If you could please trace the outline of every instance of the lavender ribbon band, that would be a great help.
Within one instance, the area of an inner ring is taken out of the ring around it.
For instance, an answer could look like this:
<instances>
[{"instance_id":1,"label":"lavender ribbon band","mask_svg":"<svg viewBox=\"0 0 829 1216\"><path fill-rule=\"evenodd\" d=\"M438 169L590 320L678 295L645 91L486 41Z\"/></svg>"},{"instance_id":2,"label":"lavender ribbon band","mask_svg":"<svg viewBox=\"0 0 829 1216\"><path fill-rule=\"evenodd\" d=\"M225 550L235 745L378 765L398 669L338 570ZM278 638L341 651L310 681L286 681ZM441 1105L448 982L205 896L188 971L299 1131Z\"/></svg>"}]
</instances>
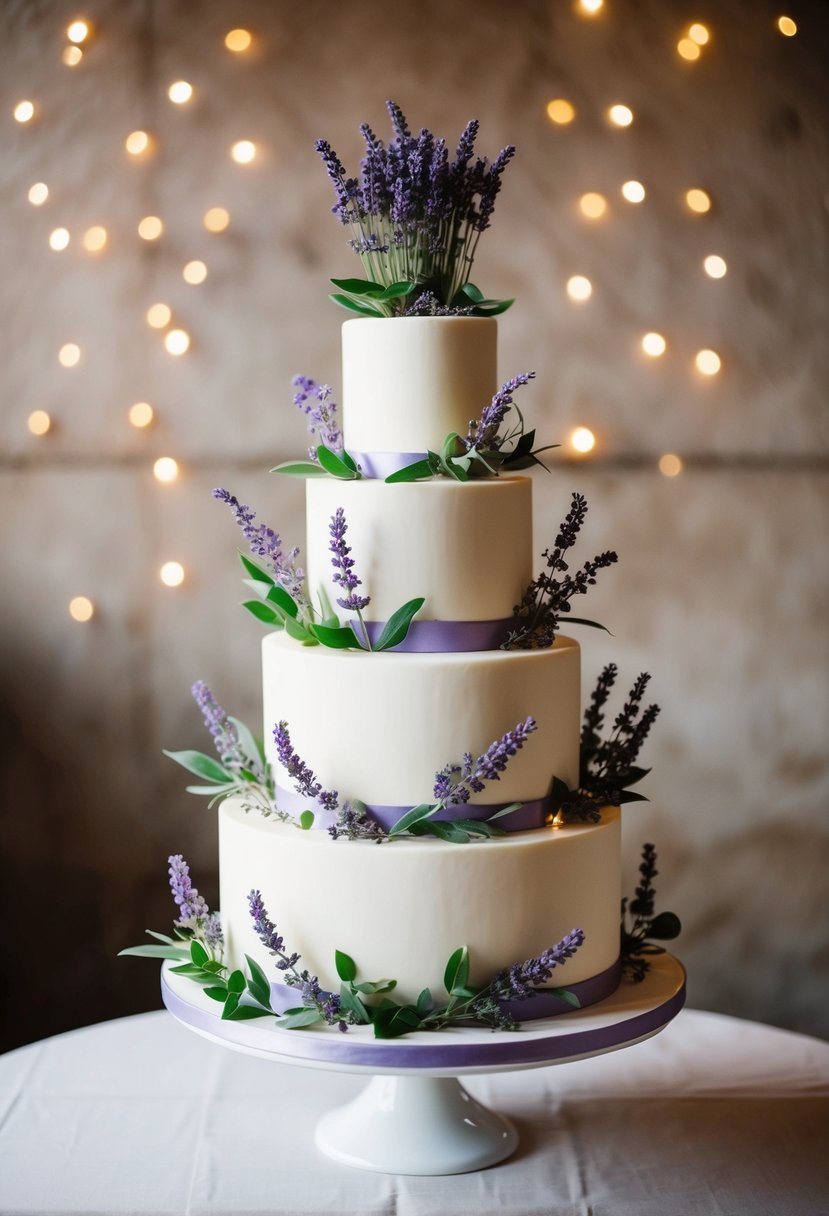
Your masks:
<instances>
[{"instance_id":1,"label":"lavender ribbon band","mask_svg":"<svg viewBox=\"0 0 829 1216\"><path fill-rule=\"evenodd\" d=\"M454 653L498 650L506 640L515 622L513 617L499 619L474 621L413 620L404 641L391 649L390 653ZM372 647L376 644L385 626L385 622L366 621L365 625ZM359 637L363 631L359 621L354 617L350 623Z\"/></svg>"},{"instance_id":2,"label":"lavender ribbon band","mask_svg":"<svg viewBox=\"0 0 829 1216\"><path fill-rule=\"evenodd\" d=\"M390 475L416 462L426 458L427 452L350 451L349 453L361 469L364 477L383 480Z\"/></svg>"},{"instance_id":3,"label":"lavender ribbon band","mask_svg":"<svg viewBox=\"0 0 829 1216\"><path fill-rule=\"evenodd\" d=\"M497 825L506 832L515 832L536 829L544 826L550 813L550 798L546 797L525 802L513 812L497 821ZM315 815L314 828L329 828L335 821L336 815L301 795L276 783L274 792L277 806L281 810L297 816L307 809L313 810ZM491 804L471 803L455 803L446 807L434 816L435 821L451 821L461 819L485 820L510 804L505 802ZM413 807L408 805L373 804L365 803L367 811L386 831Z\"/></svg>"}]
</instances>

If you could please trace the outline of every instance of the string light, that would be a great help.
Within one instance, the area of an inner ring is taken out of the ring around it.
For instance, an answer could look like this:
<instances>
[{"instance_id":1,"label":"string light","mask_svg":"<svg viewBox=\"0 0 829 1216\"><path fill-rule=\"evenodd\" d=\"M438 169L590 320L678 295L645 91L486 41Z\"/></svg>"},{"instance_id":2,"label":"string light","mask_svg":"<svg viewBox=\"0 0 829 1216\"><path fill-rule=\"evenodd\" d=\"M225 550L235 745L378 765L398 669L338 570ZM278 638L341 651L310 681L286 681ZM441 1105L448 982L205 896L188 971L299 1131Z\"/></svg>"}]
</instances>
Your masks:
<instances>
[{"instance_id":1,"label":"string light","mask_svg":"<svg viewBox=\"0 0 829 1216\"><path fill-rule=\"evenodd\" d=\"M164 342L165 348L171 355L180 356L186 353L190 346L190 338L186 331L179 329L172 329L165 335Z\"/></svg>"},{"instance_id":2,"label":"string light","mask_svg":"<svg viewBox=\"0 0 829 1216\"><path fill-rule=\"evenodd\" d=\"M107 230L102 226L97 225L91 227L84 233L83 240L84 248L91 253L96 253L104 249L108 241L108 237Z\"/></svg>"},{"instance_id":3,"label":"string light","mask_svg":"<svg viewBox=\"0 0 829 1216\"><path fill-rule=\"evenodd\" d=\"M69 41L76 44L85 42L90 35L91 31L90 25L88 21L84 19L77 19L70 24L67 29L66 34Z\"/></svg>"},{"instance_id":4,"label":"string light","mask_svg":"<svg viewBox=\"0 0 829 1216\"><path fill-rule=\"evenodd\" d=\"M253 141L247 140L240 140L233 144L230 151L231 158L238 164L247 164L253 161L257 154L257 149Z\"/></svg>"},{"instance_id":5,"label":"string light","mask_svg":"<svg viewBox=\"0 0 829 1216\"><path fill-rule=\"evenodd\" d=\"M226 48L235 53L242 53L246 51L250 48L252 41L252 35L247 29L241 28L236 28L227 33L224 40Z\"/></svg>"},{"instance_id":6,"label":"string light","mask_svg":"<svg viewBox=\"0 0 829 1216\"><path fill-rule=\"evenodd\" d=\"M153 474L157 481L164 483L170 483L177 479L179 472L179 467L177 461L171 457L160 457L155 462L153 468Z\"/></svg>"},{"instance_id":7,"label":"string light","mask_svg":"<svg viewBox=\"0 0 829 1216\"><path fill-rule=\"evenodd\" d=\"M161 581L165 586L172 587L178 587L183 583L185 576L185 572L183 566L178 561L168 561L163 564L159 571L159 576Z\"/></svg>"},{"instance_id":8,"label":"string light","mask_svg":"<svg viewBox=\"0 0 829 1216\"><path fill-rule=\"evenodd\" d=\"M659 472L665 477L672 478L680 474L683 469L683 463L680 457L673 453L665 453L659 458L658 465Z\"/></svg>"},{"instance_id":9,"label":"string light","mask_svg":"<svg viewBox=\"0 0 829 1216\"><path fill-rule=\"evenodd\" d=\"M139 223L137 229L139 236L143 239L147 241L158 239L161 235L163 231L163 224L160 218L156 216L145 216Z\"/></svg>"},{"instance_id":10,"label":"string light","mask_svg":"<svg viewBox=\"0 0 829 1216\"><path fill-rule=\"evenodd\" d=\"M46 434L51 428L51 420L50 416L46 411L40 410L35 410L29 416L27 422L27 427L31 434L38 437Z\"/></svg>"},{"instance_id":11,"label":"string light","mask_svg":"<svg viewBox=\"0 0 829 1216\"><path fill-rule=\"evenodd\" d=\"M655 332L648 332L641 338L641 347L644 353L653 358L661 357L667 349L667 342L662 334Z\"/></svg>"},{"instance_id":12,"label":"string light","mask_svg":"<svg viewBox=\"0 0 829 1216\"><path fill-rule=\"evenodd\" d=\"M70 368L76 366L81 357L81 349L76 343L66 343L60 349L58 355L58 360L63 367Z\"/></svg>"},{"instance_id":13,"label":"string light","mask_svg":"<svg viewBox=\"0 0 829 1216\"><path fill-rule=\"evenodd\" d=\"M207 277L208 271L206 264L202 261L198 260L194 260L187 263L182 270L182 276L187 283L191 285L197 285L203 283Z\"/></svg>"},{"instance_id":14,"label":"string light","mask_svg":"<svg viewBox=\"0 0 829 1216\"><path fill-rule=\"evenodd\" d=\"M696 354L695 361L696 367L701 374L708 376L716 375L720 371L722 363L720 356L714 351L710 349L703 349Z\"/></svg>"},{"instance_id":15,"label":"string light","mask_svg":"<svg viewBox=\"0 0 829 1216\"><path fill-rule=\"evenodd\" d=\"M621 188L621 192L626 201L633 204L641 203L646 198L646 191L644 186L641 182L634 180L624 182Z\"/></svg>"},{"instance_id":16,"label":"string light","mask_svg":"<svg viewBox=\"0 0 829 1216\"><path fill-rule=\"evenodd\" d=\"M696 213L701 214L708 212L711 207L711 200L707 192L699 188L692 188L687 191L685 197L686 204L690 210Z\"/></svg>"},{"instance_id":17,"label":"string light","mask_svg":"<svg viewBox=\"0 0 829 1216\"><path fill-rule=\"evenodd\" d=\"M131 406L128 412L129 423L136 429L143 429L147 427L152 423L154 416L154 411L152 406L146 402L137 402Z\"/></svg>"},{"instance_id":18,"label":"string light","mask_svg":"<svg viewBox=\"0 0 829 1216\"><path fill-rule=\"evenodd\" d=\"M131 155L138 156L146 152L150 147L151 142L149 134L145 131L140 129L132 132L128 135L125 141L125 149Z\"/></svg>"},{"instance_id":19,"label":"string light","mask_svg":"<svg viewBox=\"0 0 829 1216\"><path fill-rule=\"evenodd\" d=\"M64 64L71 67L77 66L81 61L83 57L83 52L79 46L72 45L64 48L61 58Z\"/></svg>"},{"instance_id":20,"label":"string light","mask_svg":"<svg viewBox=\"0 0 829 1216\"><path fill-rule=\"evenodd\" d=\"M565 125L570 123L575 117L576 112L574 107L568 100L561 98L551 99L547 106L547 114L551 121L559 125Z\"/></svg>"},{"instance_id":21,"label":"string light","mask_svg":"<svg viewBox=\"0 0 829 1216\"><path fill-rule=\"evenodd\" d=\"M589 428L585 426L578 426L571 431L569 438L569 445L572 451L580 455L586 455L594 449L596 444L596 438L594 432Z\"/></svg>"},{"instance_id":22,"label":"string light","mask_svg":"<svg viewBox=\"0 0 829 1216\"><path fill-rule=\"evenodd\" d=\"M780 16L777 21L777 26L781 34L787 37L793 37L797 32L797 24L793 19L787 16Z\"/></svg>"},{"instance_id":23,"label":"string light","mask_svg":"<svg viewBox=\"0 0 829 1216\"><path fill-rule=\"evenodd\" d=\"M605 213L607 209L607 202L604 196L595 192L587 192L579 199L579 207L584 216L591 219L597 219L602 217Z\"/></svg>"},{"instance_id":24,"label":"string light","mask_svg":"<svg viewBox=\"0 0 829 1216\"><path fill-rule=\"evenodd\" d=\"M719 279L725 276L727 272L727 263L721 256L712 254L705 257L703 262L703 266L706 274L710 277L715 279Z\"/></svg>"},{"instance_id":25,"label":"string light","mask_svg":"<svg viewBox=\"0 0 829 1216\"><path fill-rule=\"evenodd\" d=\"M607 114L609 121L614 125L621 127L626 127L631 125L634 118L633 111L626 105L617 103L609 107Z\"/></svg>"},{"instance_id":26,"label":"string light","mask_svg":"<svg viewBox=\"0 0 829 1216\"><path fill-rule=\"evenodd\" d=\"M582 13L589 16L594 16L602 9L604 0L578 0L577 8Z\"/></svg>"},{"instance_id":27,"label":"string light","mask_svg":"<svg viewBox=\"0 0 829 1216\"><path fill-rule=\"evenodd\" d=\"M689 38L696 44L700 46L706 45L709 41L710 37L710 33L707 27L701 23L694 23L689 27L688 34Z\"/></svg>"},{"instance_id":28,"label":"string light","mask_svg":"<svg viewBox=\"0 0 829 1216\"><path fill-rule=\"evenodd\" d=\"M220 233L226 230L230 222L230 217L228 211L222 207L213 207L206 212L203 218L203 224L206 230L212 233Z\"/></svg>"},{"instance_id":29,"label":"string light","mask_svg":"<svg viewBox=\"0 0 829 1216\"><path fill-rule=\"evenodd\" d=\"M568 279L566 286L566 290L570 299L577 302L583 302L589 299L592 294L592 284L589 279L581 275L575 275Z\"/></svg>"},{"instance_id":30,"label":"string light","mask_svg":"<svg viewBox=\"0 0 829 1216\"><path fill-rule=\"evenodd\" d=\"M94 612L94 606L92 601L85 596L75 596L69 603L68 608L69 614L74 621L81 623L85 623L92 619Z\"/></svg>"},{"instance_id":31,"label":"string light","mask_svg":"<svg viewBox=\"0 0 829 1216\"><path fill-rule=\"evenodd\" d=\"M28 192L28 199L32 206L41 206L47 201L49 194L49 189L45 182L37 182L31 186Z\"/></svg>"},{"instance_id":32,"label":"string light","mask_svg":"<svg viewBox=\"0 0 829 1216\"><path fill-rule=\"evenodd\" d=\"M29 123L35 114L35 104L30 100L22 100L16 104L13 111L13 115L16 121L21 124Z\"/></svg>"},{"instance_id":33,"label":"string light","mask_svg":"<svg viewBox=\"0 0 829 1216\"><path fill-rule=\"evenodd\" d=\"M681 38L677 44L677 51L680 56L688 61L694 61L699 59L701 54L700 47L697 42L689 38Z\"/></svg>"},{"instance_id":34,"label":"string light","mask_svg":"<svg viewBox=\"0 0 829 1216\"><path fill-rule=\"evenodd\" d=\"M162 329L169 325L172 318L172 312L169 306L163 303L155 303L149 307L146 313L146 319L149 326L155 329Z\"/></svg>"},{"instance_id":35,"label":"string light","mask_svg":"<svg viewBox=\"0 0 829 1216\"><path fill-rule=\"evenodd\" d=\"M182 80L171 84L168 89L168 98L175 104L180 105L185 104L192 99L193 93L193 87L189 82Z\"/></svg>"},{"instance_id":36,"label":"string light","mask_svg":"<svg viewBox=\"0 0 829 1216\"><path fill-rule=\"evenodd\" d=\"M59 227L52 230L49 236L48 240L50 248L55 251L61 251L66 249L70 242L70 233L65 227Z\"/></svg>"}]
</instances>

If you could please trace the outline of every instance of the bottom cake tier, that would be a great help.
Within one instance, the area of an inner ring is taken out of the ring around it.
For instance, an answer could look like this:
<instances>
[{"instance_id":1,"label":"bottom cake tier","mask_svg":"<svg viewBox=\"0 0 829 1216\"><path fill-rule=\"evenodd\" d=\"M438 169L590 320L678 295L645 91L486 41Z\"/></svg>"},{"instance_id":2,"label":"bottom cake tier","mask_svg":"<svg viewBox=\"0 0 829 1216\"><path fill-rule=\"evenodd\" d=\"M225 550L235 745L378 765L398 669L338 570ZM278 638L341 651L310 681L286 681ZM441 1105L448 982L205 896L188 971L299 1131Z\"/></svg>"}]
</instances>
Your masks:
<instances>
[{"instance_id":1,"label":"bottom cake tier","mask_svg":"<svg viewBox=\"0 0 829 1216\"><path fill-rule=\"evenodd\" d=\"M258 961L273 982L283 977L253 932L247 898L251 889L261 890L264 903L290 951L331 991L340 989L333 958L337 949L351 956L359 968L358 980L397 979L396 1000L411 1001L427 986L441 999L445 964L455 949L469 946L472 985L482 985L510 964L537 956L575 928L583 929L586 941L572 958L555 970L551 984L575 990L583 1006L608 995L617 984L620 935L620 816L617 808L606 808L598 824L566 824L460 845L429 839L401 839L379 845L366 841L332 841L326 831L307 831L245 809L242 800L231 796L219 808L220 895L227 959L231 967L243 967L246 953ZM519 1017L544 1016L551 1011L537 1001L525 1002Z\"/></svg>"}]
</instances>

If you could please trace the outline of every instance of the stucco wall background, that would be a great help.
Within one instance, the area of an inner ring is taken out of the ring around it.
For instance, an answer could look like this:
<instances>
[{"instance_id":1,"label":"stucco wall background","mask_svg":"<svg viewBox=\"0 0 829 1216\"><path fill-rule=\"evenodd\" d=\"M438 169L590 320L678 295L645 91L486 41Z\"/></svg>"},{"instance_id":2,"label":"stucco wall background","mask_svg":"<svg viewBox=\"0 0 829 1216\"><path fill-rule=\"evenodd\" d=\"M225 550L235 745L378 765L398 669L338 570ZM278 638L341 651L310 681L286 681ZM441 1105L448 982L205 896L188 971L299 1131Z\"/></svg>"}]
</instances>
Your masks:
<instances>
[{"instance_id":1,"label":"stucco wall background","mask_svg":"<svg viewBox=\"0 0 829 1216\"><path fill-rule=\"evenodd\" d=\"M586 691L606 661L619 663L621 692L646 668L663 712L647 748L649 804L626 811L627 885L632 889L641 841L659 846L661 903L682 915L692 1004L816 1033L829 1034L826 559L827 153L824 5L797 4L798 35L782 37L766 0L690 3L611 0L590 20L566 0L427 0L380 4L97 1L84 5L6 0L0 11L2 70L2 501L5 560L0 638L4 695L2 841L2 977L7 1044L158 1004L156 968L114 954L171 919L164 859L183 851L209 900L217 896L215 820L160 750L206 744L188 689L201 676L232 713L259 722L259 629L240 609L235 527L209 491L223 483L289 538L303 539L302 487L265 471L305 447L303 419L290 403L289 377L299 370L339 387L339 311L326 300L327 277L357 273L312 144L322 134L353 164L361 119L385 130L384 98L398 99L412 121L454 138L471 115L481 118L483 151L518 145L475 276L489 293L518 299L500 323L500 371L537 370L521 402L550 441L585 423L599 439L594 456L579 462L565 449L536 481L536 548L546 545L577 487L591 503L583 555L614 546L621 560L594 591L589 610L615 634L582 636ZM161 300L193 340L186 356L171 358L144 313ZM68 21L83 14L95 24L80 65L61 63ZM675 44L693 20L706 22L712 39L693 64L678 57ZM577 208L585 190L607 196L607 215L591 222ZM222 42L234 25L254 32L251 51L233 56ZM721 374L702 378L692 363L701 347L721 353ZM134 401L153 403L156 424L139 432L126 419ZM153 135L151 154L132 159L123 140L138 127ZM165 487L151 473L160 454L180 461L180 478ZM556 127L545 112L555 96L573 102L576 120ZM180 589L162 587L157 568L174 558L187 570ZM592 280L591 300L573 304L564 285L576 273ZM666 335L666 355L648 360L638 342L651 329ZM228 231L210 235L201 218L214 205L230 211ZM69 619L67 603L87 594L96 614L87 625ZM241 167L228 154L234 140L255 140L258 159ZM96 223L108 229L107 248L91 256L80 239ZM712 210L695 216L683 201L691 186L709 191ZM617 130L604 117L614 101L632 107L634 124ZM135 229L146 214L163 218L163 237L145 243ZM171 105L166 88L180 78L195 86L189 105ZM189 287L180 271L194 257L208 264L206 282ZM51 414L53 430L37 439L26 430L33 409ZM715 282L700 266L709 252L726 258L728 274ZM10 112L22 97L38 103L34 121L20 126ZM682 456L683 473L667 479L656 466L665 451ZM631 178L646 185L644 203L625 203L619 186ZM57 351L69 341L82 348L77 367L60 367ZM72 234L66 251L50 250L48 234L61 225ZM26 200L36 180L51 190L42 208ZM337 697L322 711L330 719L347 709Z\"/></svg>"}]
</instances>

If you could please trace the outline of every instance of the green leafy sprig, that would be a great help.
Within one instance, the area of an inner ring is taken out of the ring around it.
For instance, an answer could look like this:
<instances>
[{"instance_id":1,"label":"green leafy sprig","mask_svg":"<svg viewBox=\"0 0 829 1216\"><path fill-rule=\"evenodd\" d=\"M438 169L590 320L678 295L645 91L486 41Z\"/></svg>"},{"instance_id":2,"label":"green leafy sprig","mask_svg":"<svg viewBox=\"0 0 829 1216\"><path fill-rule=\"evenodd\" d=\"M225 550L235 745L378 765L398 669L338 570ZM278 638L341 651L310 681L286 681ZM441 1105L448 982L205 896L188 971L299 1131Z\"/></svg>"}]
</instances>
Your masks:
<instances>
[{"instance_id":1,"label":"green leafy sprig","mask_svg":"<svg viewBox=\"0 0 829 1216\"><path fill-rule=\"evenodd\" d=\"M655 891L652 880L658 873L656 866L657 855L653 844L645 843L642 849L642 859L639 869L640 878L633 899L622 899L621 942L621 952L623 973L634 982L642 982L650 968L649 957L664 953L666 949L655 942L673 940L680 934L682 926L679 918L675 913L667 911L657 914L655 910Z\"/></svg>"},{"instance_id":2,"label":"green leafy sprig","mask_svg":"<svg viewBox=\"0 0 829 1216\"><path fill-rule=\"evenodd\" d=\"M406 315L425 294L439 299L440 286L435 280L401 281L391 283L387 286L369 279L330 279L338 291L329 295L331 300L346 310L368 317L389 317ZM514 303L514 299L488 299L473 282L465 282L454 295L443 315L453 314L481 317L492 317L502 314Z\"/></svg>"},{"instance_id":3,"label":"green leafy sprig","mask_svg":"<svg viewBox=\"0 0 829 1216\"><path fill-rule=\"evenodd\" d=\"M319 444L316 449L317 464L312 461L294 461L284 462L270 469L270 473L279 473L304 479L330 476L339 480L350 481L362 479L362 472L350 454L344 450L340 453L335 452L324 444Z\"/></svg>"}]
</instances>

